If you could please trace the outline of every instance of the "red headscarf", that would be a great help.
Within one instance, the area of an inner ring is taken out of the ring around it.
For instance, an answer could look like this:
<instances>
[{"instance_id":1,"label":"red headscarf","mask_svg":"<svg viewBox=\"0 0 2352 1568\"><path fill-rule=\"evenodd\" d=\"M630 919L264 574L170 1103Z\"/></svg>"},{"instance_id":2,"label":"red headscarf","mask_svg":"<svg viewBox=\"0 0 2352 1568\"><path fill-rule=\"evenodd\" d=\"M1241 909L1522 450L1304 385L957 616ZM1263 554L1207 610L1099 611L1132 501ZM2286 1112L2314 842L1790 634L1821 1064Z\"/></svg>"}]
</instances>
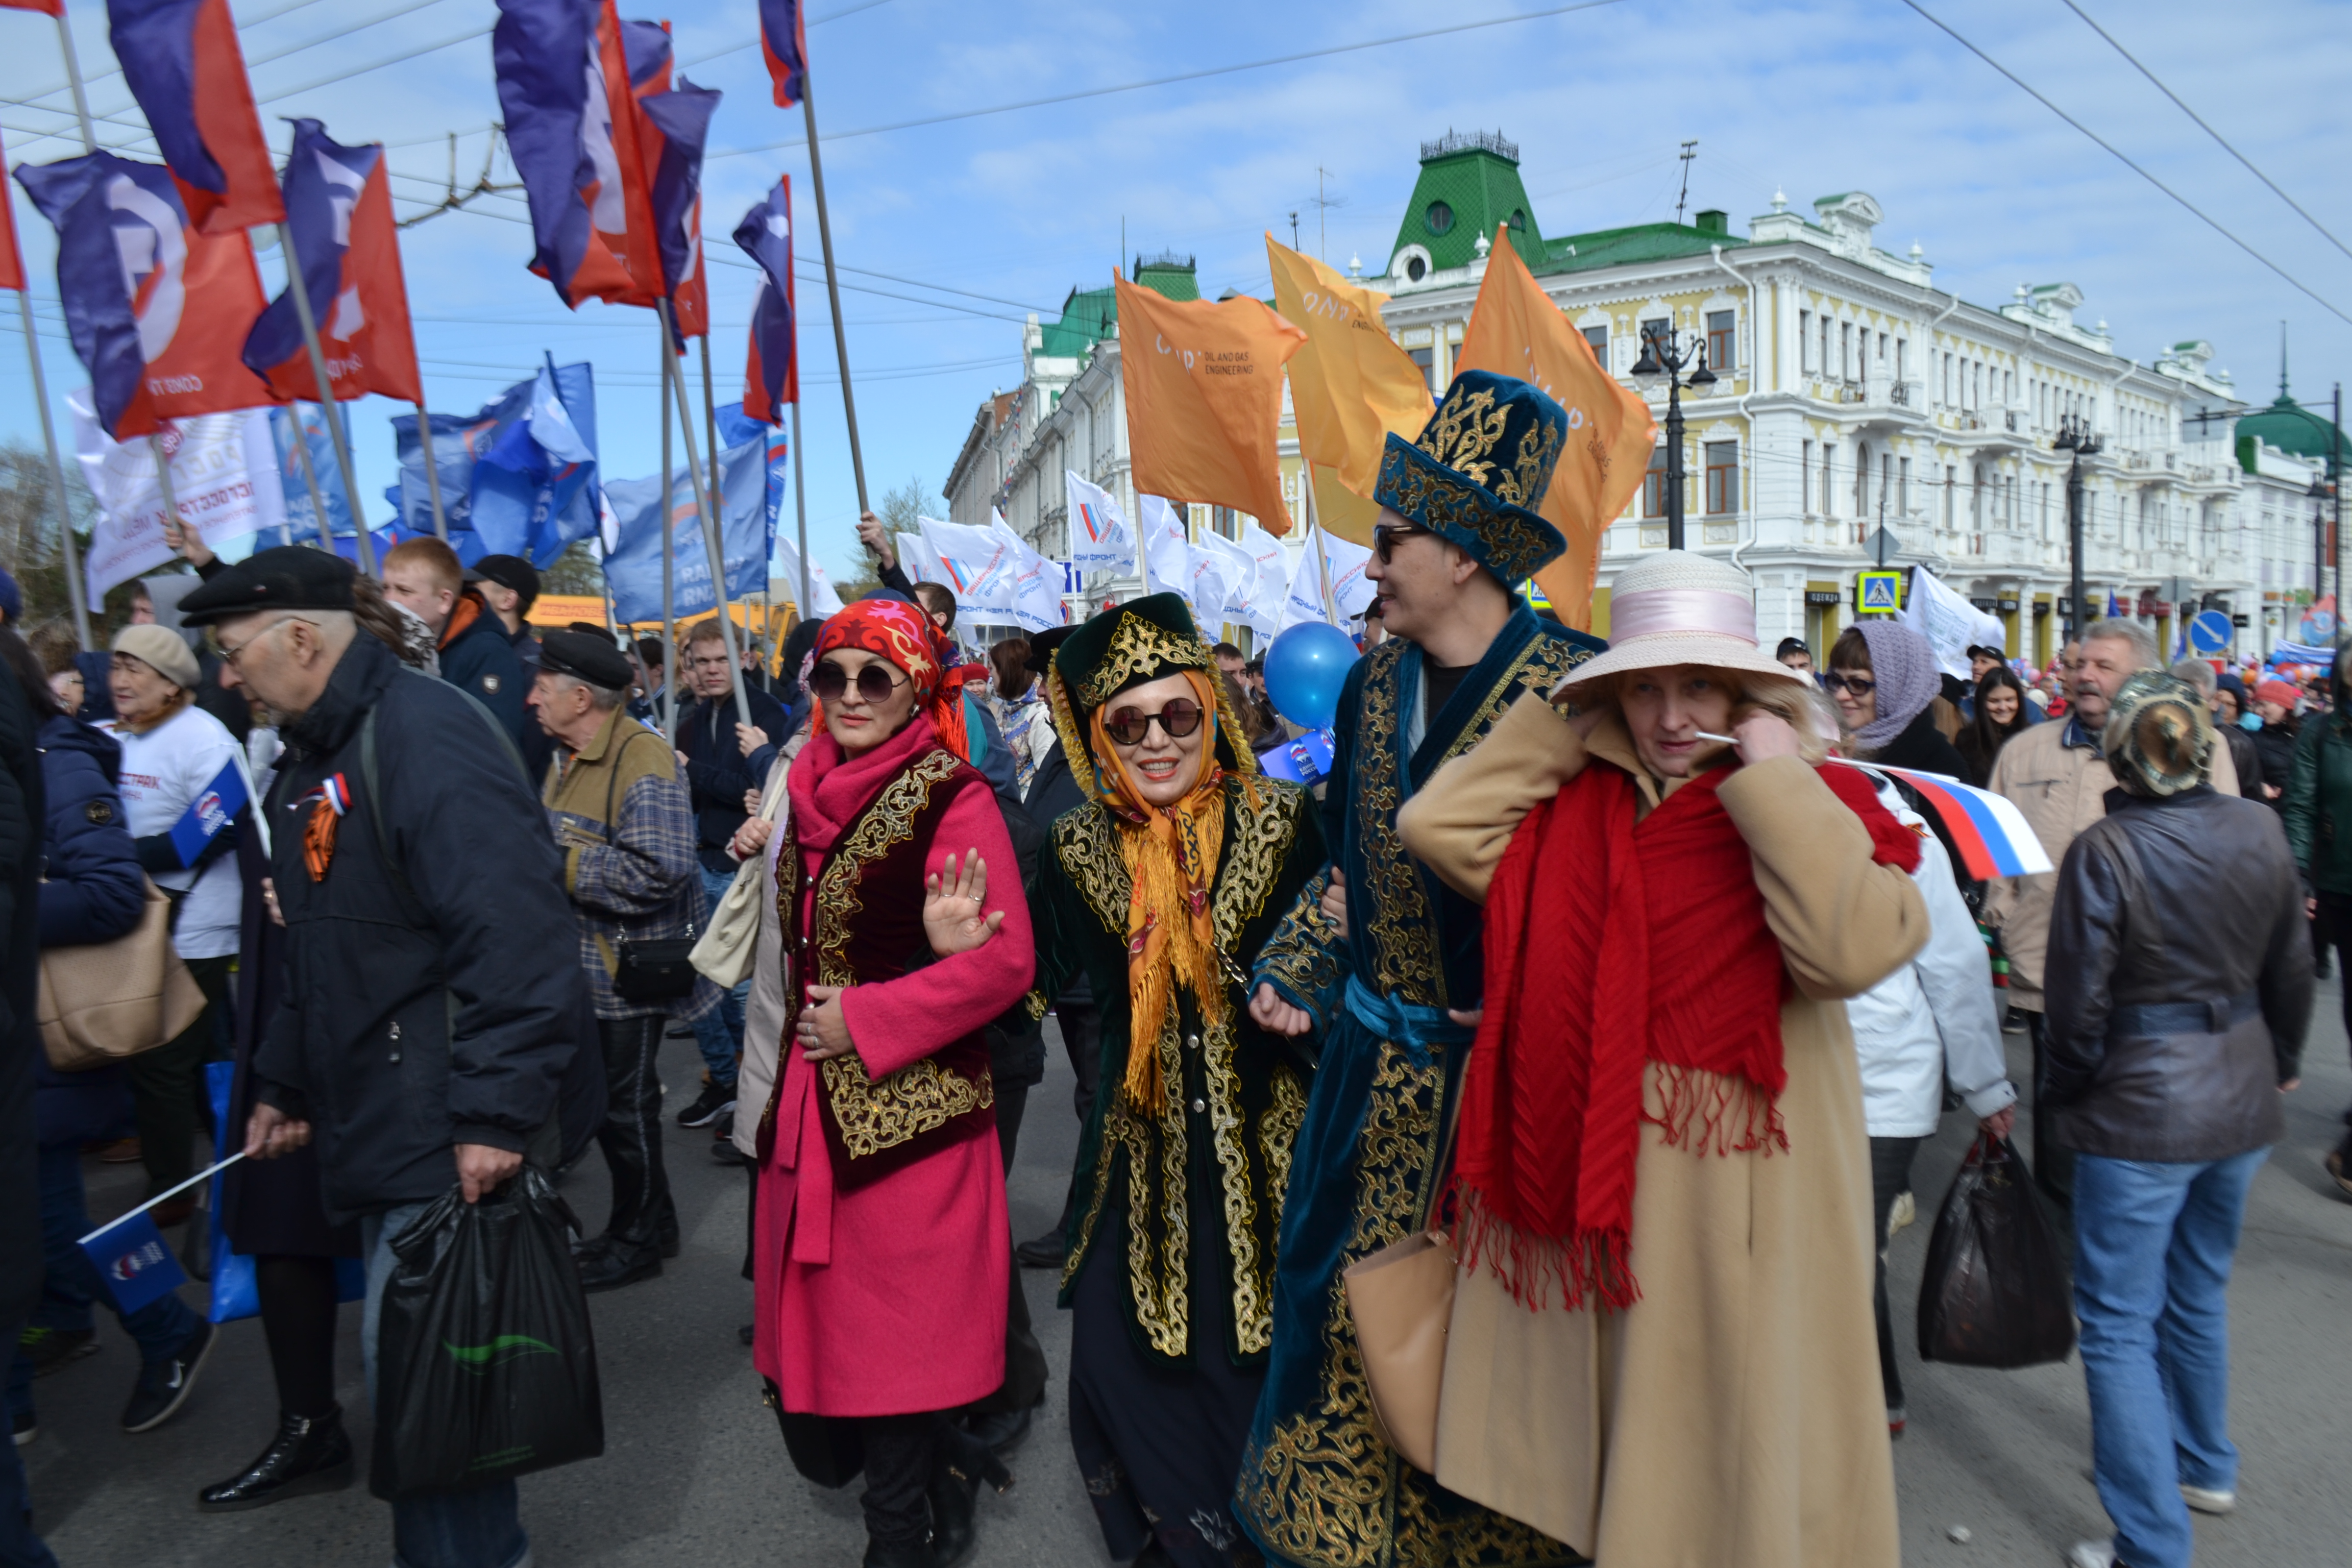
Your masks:
<instances>
[{"instance_id":1,"label":"red headscarf","mask_svg":"<svg viewBox=\"0 0 2352 1568\"><path fill-rule=\"evenodd\" d=\"M902 670L913 684L916 711L928 713L943 743L958 756L970 761L971 750L962 714L962 680L951 678L945 638L922 609L892 600L860 600L826 620L814 649L818 658L835 649L854 648L875 654ZM814 723L823 724L821 704L816 705Z\"/></svg>"}]
</instances>

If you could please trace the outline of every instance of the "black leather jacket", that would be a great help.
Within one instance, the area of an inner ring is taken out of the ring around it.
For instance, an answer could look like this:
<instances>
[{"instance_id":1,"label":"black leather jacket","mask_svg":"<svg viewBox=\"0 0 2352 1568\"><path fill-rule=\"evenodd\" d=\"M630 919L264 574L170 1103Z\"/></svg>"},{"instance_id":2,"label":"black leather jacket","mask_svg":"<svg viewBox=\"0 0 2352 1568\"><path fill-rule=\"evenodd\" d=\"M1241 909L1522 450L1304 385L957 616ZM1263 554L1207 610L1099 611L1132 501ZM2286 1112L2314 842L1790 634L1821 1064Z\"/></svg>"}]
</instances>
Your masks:
<instances>
[{"instance_id":1,"label":"black leather jacket","mask_svg":"<svg viewBox=\"0 0 2352 1568\"><path fill-rule=\"evenodd\" d=\"M2044 1079L2038 1101L2061 1145L2104 1157L2150 1162L2202 1162L2229 1157L2273 1142L2284 1131L2278 1084L2295 1075L2313 1001L2312 963L2299 885L2276 815L2263 805L2201 787L2161 801L2110 791L2106 816L2074 840L2059 873L2049 944Z\"/></svg>"}]
</instances>

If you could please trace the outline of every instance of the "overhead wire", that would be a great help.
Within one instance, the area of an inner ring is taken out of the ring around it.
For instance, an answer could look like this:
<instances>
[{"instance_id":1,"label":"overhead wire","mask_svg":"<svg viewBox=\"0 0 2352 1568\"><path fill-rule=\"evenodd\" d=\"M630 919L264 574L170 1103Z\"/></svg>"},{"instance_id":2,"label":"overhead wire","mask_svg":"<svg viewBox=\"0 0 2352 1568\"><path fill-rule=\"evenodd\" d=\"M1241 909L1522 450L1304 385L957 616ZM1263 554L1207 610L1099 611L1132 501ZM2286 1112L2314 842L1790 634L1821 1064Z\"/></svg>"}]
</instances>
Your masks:
<instances>
[{"instance_id":1,"label":"overhead wire","mask_svg":"<svg viewBox=\"0 0 2352 1568\"><path fill-rule=\"evenodd\" d=\"M891 2L888 0L862 0L859 4L853 5L822 17L810 17L803 25L810 29ZM756 37L679 63L679 69L688 68L748 49L760 47L761 40Z\"/></svg>"},{"instance_id":2,"label":"overhead wire","mask_svg":"<svg viewBox=\"0 0 2352 1568\"><path fill-rule=\"evenodd\" d=\"M2272 272L2348 325L2352 325L2352 315L2336 306L2188 199L2125 153L2063 109L1920 4L1918 0L1901 1L2031 97Z\"/></svg>"},{"instance_id":3,"label":"overhead wire","mask_svg":"<svg viewBox=\"0 0 2352 1568\"><path fill-rule=\"evenodd\" d=\"M2215 142L2347 257L2352 257L2352 250L2216 130L2074 0L2063 0L2067 6Z\"/></svg>"}]
</instances>

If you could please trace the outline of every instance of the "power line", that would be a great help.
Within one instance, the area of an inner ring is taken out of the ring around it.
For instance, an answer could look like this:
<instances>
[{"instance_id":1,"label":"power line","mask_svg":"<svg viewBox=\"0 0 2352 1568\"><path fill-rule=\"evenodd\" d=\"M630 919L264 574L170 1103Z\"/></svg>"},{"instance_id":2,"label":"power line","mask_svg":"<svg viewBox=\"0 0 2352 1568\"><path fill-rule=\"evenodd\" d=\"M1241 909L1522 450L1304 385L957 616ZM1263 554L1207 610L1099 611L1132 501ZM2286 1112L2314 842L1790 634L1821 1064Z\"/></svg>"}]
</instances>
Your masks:
<instances>
[{"instance_id":1,"label":"power line","mask_svg":"<svg viewBox=\"0 0 2352 1568\"><path fill-rule=\"evenodd\" d=\"M240 33L316 3L320 0L291 0L278 9L236 24L236 30ZM61 82L51 88L34 91L25 102L25 107L41 107L36 100L70 92L70 83ZM83 79L85 88L121 74L120 65L106 70L89 75Z\"/></svg>"},{"instance_id":2,"label":"power line","mask_svg":"<svg viewBox=\"0 0 2352 1568\"><path fill-rule=\"evenodd\" d=\"M2050 110L2270 270L2349 326L2352 317L2302 282L2169 186L2133 159L2070 114L1914 0L1901 1Z\"/></svg>"},{"instance_id":3,"label":"power line","mask_svg":"<svg viewBox=\"0 0 2352 1568\"><path fill-rule=\"evenodd\" d=\"M1292 53L1269 58L1200 69L1141 80L885 124L824 133L824 140L838 141L989 116L1216 77L1570 14L1621 3L1617 0L1579 0L1572 4L1386 37ZM705 161L805 146L804 140L778 142L709 153Z\"/></svg>"},{"instance_id":4,"label":"power line","mask_svg":"<svg viewBox=\"0 0 2352 1568\"><path fill-rule=\"evenodd\" d=\"M2089 15L2074 0L2063 0L2069 8L2107 43L2203 131L2340 251L2351 258L2352 251L2317 219L2246 157Z\"/></svg>"}]
</instances>

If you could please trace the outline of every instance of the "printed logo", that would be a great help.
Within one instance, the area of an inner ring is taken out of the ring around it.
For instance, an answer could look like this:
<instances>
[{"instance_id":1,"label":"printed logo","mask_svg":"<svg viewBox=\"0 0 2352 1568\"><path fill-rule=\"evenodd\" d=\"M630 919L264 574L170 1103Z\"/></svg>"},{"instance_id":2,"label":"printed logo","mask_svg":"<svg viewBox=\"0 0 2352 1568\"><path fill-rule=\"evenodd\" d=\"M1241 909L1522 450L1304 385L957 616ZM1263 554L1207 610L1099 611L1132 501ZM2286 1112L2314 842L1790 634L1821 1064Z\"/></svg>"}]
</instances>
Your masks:
<instances>
[{"instance_id":1,"label":"printed logo","mask_svg":"<svg viewBox=\"0 0 2352 1568\"><path fill-rule=\"evenodd\" d=\"M500 1335L487 1344L477 1346L460 1346L443 1341L443 1348L461 1369L477 1377L520 1360L537 1355L561 1355L554 1346L528 1335Z\"/></svg>"}]
</instances>

